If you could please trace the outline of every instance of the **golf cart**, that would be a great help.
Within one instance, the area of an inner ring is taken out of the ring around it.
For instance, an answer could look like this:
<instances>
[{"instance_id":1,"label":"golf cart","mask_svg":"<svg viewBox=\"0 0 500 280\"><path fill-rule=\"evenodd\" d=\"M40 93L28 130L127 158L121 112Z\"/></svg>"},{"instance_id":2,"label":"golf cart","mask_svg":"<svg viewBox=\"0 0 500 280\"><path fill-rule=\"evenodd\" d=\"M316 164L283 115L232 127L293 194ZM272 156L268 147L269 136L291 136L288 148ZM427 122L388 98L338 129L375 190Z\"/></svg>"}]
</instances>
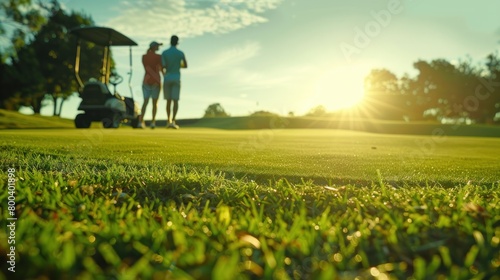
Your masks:
<instances>
[{"instance_id":1,"label":"golf cart","mask_svg":"<svg viewBox=\"0 0 500 280\"><path fill-rule=\"evenodd\" d=\"M140 107L134 102L131 85L132 65L132 46L137 46L137 43L121 33L111 28L91 26L73 28L70 32L78 37L75 62L75 76L79 86L79 94L82 99L78 109L85 112L77 115L74 121L76 128L89 128L92 122L101 121L104 128L118 128L121 122L128 123L135 128L139 127L139 123ZM79 75L81 43L82 39L93 43L104 48L103 62L101 70L101 77L98 79L92 78L88 81L84 83ZM123 78L115 72L110 70L111 65L110 46L129 46L130 61L129 86L130 92L132 97L123 97L116 92L116 86L123 82ZM109 89L108 84L113 85L113 93Z\"/></svg>"}]
</instances>

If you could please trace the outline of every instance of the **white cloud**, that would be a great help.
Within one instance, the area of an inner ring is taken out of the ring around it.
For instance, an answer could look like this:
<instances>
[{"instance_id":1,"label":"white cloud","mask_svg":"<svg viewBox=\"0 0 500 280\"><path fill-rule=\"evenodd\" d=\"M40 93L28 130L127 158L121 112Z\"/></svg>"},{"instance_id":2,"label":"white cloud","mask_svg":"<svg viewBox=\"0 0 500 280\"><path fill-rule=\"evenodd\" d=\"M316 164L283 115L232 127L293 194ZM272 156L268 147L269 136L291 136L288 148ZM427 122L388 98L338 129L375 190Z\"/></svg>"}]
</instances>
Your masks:
<instances>
[{"instance_id":1,"label":"white cloud","mask_svg":"<svg viewBox=\"0 0 500 280\"><path fill-rule=\"evenodd\" d=\"M248 41L247 42L227 48L216 53L210 58L197 68L188 69L190 77L198 77L214 79L224 84L225 89L234 92L245 92L274 87L285 84L291 84L292 80L305 76L312 71L311 67L302 65L299 67L289 67L285 69L278 67L273 70L267 66L259 71L249 69L249 65L255 64L264 66L259 55L261 50L261 46L258 42ZM252 58L256 61L252 63Z\"/></svg>"},{"instance_id":2,"label":"white cloud","mask_svg":"<svg viewBox=\"0 0 500 280\"><path fill-rule=\"evenodd\" d=\"M215 0L211 1L191 0L140 0L138 1L124 1L119 9L119 15L109 20L106 25L111 26L127 34L132 37L152 37L156 38L161 35L167 37L168 35L175 34L183 38L195 37L205 34L222 34L227 33L255 24L267 22L267 19L261 15L266 11L277 8L283 0L256 0L252 1L232 0Z\"/></svg>"},{"instance_id":3,"label":"white cloud","mask_svg":"<svg viewBox=\"0 0 500 280\"><path fill-rule=\"evenodd\" d=\"M258 55L261 48L260 44L256 42L247 42L240 45L231 47L217 53L213 56L200 67L194 69L190 71L190 75L210 76L215 74L229 72L233 69L242 65L246 61Z\"/></svg>"}]
</instances>

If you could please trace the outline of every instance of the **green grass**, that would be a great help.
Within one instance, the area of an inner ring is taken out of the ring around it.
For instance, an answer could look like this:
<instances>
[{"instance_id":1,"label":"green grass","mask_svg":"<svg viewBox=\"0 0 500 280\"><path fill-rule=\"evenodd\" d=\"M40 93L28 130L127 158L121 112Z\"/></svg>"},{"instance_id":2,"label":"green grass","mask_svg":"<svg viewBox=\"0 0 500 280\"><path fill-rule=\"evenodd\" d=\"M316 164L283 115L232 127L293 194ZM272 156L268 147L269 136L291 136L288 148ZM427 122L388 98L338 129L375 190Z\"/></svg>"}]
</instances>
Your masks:
<instances>
[{"instance_id":1,"label":"green grass","mask_svg":"<svg viewBox=\"0 0 500 280\"><path fill-rule=\"evenodd\" d=\"M467 137L387 135L337 130L297 129L227 130L185 128L177 131L163 129L149 130L120 129L116 130L8 130L0 131L2 227L0 238L1 279L27 279L41 277L52 279L352 279L500 279L500 194L500 139ZM16 214L18 218L16 232L17 273L7 272L6 189L8 167L16 167Z\"/></svg>"},{"instance_id":2,"label":"green grass","mask_svg":"<svg viewBox=\"0 0 500 280\"><path fill-rule=\"evenodd\" d=\"M431 121L423 122L386 121L373 119L364 119L354 118L347 116L339 118L291 117L268 116L249 116L245 117L234 117L182 120L178 123L192 127L213 128L234 130L249 129L275 129L284 128L301 129L305 128L310 129L339 129L388 134L423 135L430 135L443 133L449 136L469 136L492 137L500 137L500 126L496 125L480 125L442 124Z\"/></svg>"},{"instance_id":3,"label":"green grass","mask_svg":"<svg viewBox=\"0 0 500 280\"><path fill-rule=\"evenodd\" d=\"M18 129L35 128L39 129L44 128L74 128L73 120L64 119L57 117L52 117L36 115L26 115L15 112L3 110L0 109L0 129Z\"/></svg>"},{"instance_id":4,"label":"green grass","mask_svg":"<svg viewBox=\"0 0 500 280\"><path fill-rule=\"evenodd\" d=\"M446 125L435 122L413 122L409 123L400 121L386 121L371 119L359 119L350 117L334 118L292 117L270 116L246 116L241 117L207 118L178 120L178 122L182 127L201 128L211 128L229 130L284 129L339 129L366 132L388 134L415 135L427 136L437 134L444 134L448 136L467 136L490 137L500 137L500 125ZM0 109L0 129L21 129L74 128L73 120L56 117L33 115L25 115L15 112ZM98 122L93 122L91 128L100 128L103 126ZM161 126L166 126L166 121L160 120L156 123ZM122 128L127 126L123 124Z\"/></svg>"},{"instance_id":5,"label":"green grass","mask_svg":"<svg viewBox=\"0 0 500 280\"><path fill-rule=\"evenodd\" d=\"M491 185L500 179L500 139L487 138L436 136L413 136L364 133L339 130L298 130L294 129L274 130L249 130L225 131L210 129L184 129L173 131L160 128L155 130L134 130L130 129L110 130L101 129L83 130L61 130L25 131L9 130L1 132L5 151L12 151L11 156L2 157L3 165L21 164L47 170L69 169L66 163L78 161L88 166L100 166L105 162L145 169L165 165L180 165L199 168L209 167L230 176L265 182L269 179L278 179L284 177L295 183L310 179L318 183L342 184L369 183L377 180L377 170L381 171L384 179L396 183L438 184L449 186L471 182ZM17 158L17 153L30 155L36 158Z\"/></svg>"}]
</instances>

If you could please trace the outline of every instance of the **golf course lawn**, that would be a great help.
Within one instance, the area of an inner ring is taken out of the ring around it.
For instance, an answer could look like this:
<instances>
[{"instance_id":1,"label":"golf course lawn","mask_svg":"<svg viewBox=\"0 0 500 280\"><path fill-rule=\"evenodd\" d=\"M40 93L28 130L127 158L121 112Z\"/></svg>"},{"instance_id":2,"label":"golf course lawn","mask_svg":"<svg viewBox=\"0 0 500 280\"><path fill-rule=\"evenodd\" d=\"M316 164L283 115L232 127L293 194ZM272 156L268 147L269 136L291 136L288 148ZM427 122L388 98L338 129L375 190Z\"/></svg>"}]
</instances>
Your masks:
<instances>
[{"instance_id":1,"label":"golf course lawn","mask_svg":"<svg viewBox=\"0 0 500 280\"><path fill-rule=\"evenodd\" d=\"M43 277L53 279L255 279L407 279L500 279L500 139L492 138L447 136L439 130L432 135L392 135L327 129L287 129L227 130L200 128L164 129L33 129L0 131L2 227L0 238L1 279L21 279ZM15 233L15 273L9 270L10 237ZM16 177L15 193L8 193L8 180ZM14 212L7 211L9 196L15 194ZM15 231L7 227L9 218L17 217Z\"/></svg>"},{"instance_id":2,"label":"golf course lawn","mask_svg":"<svg viewBox=\"0 0 500 280\"><path fill-rule=\"evenodd\" d=\"M96 129L86 130L34 130L2 132L4 151L14 156L20 152L44 164L51 163L47 159L57 159L55 167L47 166L46 170L60 170L66 162L80 161L81 166L91 166L97 164L134 166L138 168L158 168L171 165L202 168L208 167L213 170L251 179L285 178L294 180L311 179L323 182L342 183L369 182L378 180L377 169L381 172L384 179L396 182L436 183L450 185L462 185L469 182L490 184L498 181L500 176L500 139L494 138L392 135L366 133L338 130L304 130L298 129L276 130L271 129L230 131L211 129L192 129L168 130L163 128L154 130L133 130L129 129L115 130ZM14 161L5 164L21 164ZM27 162L27 166L34 164Z\"/></svg>"}]
</instances>

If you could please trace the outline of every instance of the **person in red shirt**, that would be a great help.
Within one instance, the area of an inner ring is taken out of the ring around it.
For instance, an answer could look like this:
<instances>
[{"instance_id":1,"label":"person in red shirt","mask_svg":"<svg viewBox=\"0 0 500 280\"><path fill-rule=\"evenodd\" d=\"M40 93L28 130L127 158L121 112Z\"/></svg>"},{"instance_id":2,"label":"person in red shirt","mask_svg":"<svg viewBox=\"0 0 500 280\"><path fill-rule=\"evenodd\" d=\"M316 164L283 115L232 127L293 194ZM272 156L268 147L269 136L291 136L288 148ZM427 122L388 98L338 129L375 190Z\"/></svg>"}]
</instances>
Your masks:
<instances>
[{"instance_id":1,"label":"person in red shirt","mask_svg":"<svg viewBox=\"0 0 500 280\"><path fill-rule=\"evenodd\" d=\"M150 126L151 128L155 128L156 124L157 103L158 101L161 85L162 78L161 80L160 74L162 71L161 56L158 54L156 52L162 44L155 41L152 41L147 53L142 56L142 62L144 67L145 73L142 86L144 100L141 113L140 120L141 125L144 127L144 117L147 106L151 97L153 102L152 115L152 120Z\"/></svg>"}]
</instances>

